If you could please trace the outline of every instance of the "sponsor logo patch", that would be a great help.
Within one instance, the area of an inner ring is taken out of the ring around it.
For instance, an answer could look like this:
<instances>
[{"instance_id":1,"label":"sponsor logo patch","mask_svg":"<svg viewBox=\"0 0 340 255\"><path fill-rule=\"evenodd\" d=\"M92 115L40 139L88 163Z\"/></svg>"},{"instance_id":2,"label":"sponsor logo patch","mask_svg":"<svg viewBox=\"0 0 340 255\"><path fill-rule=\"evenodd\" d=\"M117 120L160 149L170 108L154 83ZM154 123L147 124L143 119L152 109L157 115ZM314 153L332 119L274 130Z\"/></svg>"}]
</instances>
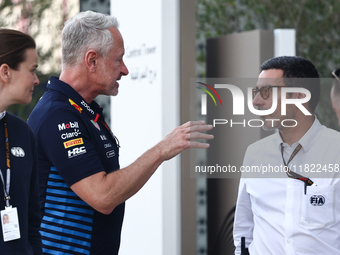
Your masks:
<instances>
[{"instance_id":1,"label":"sponsor logo patch","mask_svg":"<svg viewBox=\"0 0 340 255\"><path fill-rule=\"evenodd\" d=\"M100 135L101 140L105 141L106 140L107 140L106 136L104 135Z\"/></svg>"},{"instance_id":2,"label":"sponsor logo patch","mask_svg":"<svg viewBox=\"0 0 340 255\"><path fill-rule=\"evenodd\" d=\"M66 123L58 124L58 127L59 131L60 131L72 128L79 128L78 122L68 122L70 123Z\"/></svg>"},{"instance_id":3,"label":"sponsor logo patch","mask_svg":"<svg viewBox=\"0 0 340 255\"><path fill-rule=\"evenodd\" d=\"M63 140L79 136L80 134L81 136L81 131L80 133L79 129L74 129L74 132L67 133L63 133L61 136L61 137Z\"/></svg>"},{"instance_id":4,"label":"sponsor logo patch","mask_svg":"<svg viewBox=\"0 0 340 255\"><path fill-rule=\"evenodd\" d=\"M94 112L87 103L83 100L82 99L81 103L90 113L94 114Z\"/></svg>"},{"instance_id":5,"label":"sponsor logo patch","mask_svg":"<svg viewBox=\"0 0 340 255\"><path fill-rule=\"evenodd\" d=\"M320 206L324 205L325 202L325 198L321 195L313 195L310 197L310 201L311 205L316 206Z\"/></svg>"},{"instance_id":6,"label":"sponsor logo patch","mask_svg":"<svg viewBox=\"0 0 340 255\"><path fill-rule=\"evenodd\" d=\"M63 143L65 148L73 147L74 146L83 144L83 139L81 138L77 138L79 139L74 139Z\"/></svg>"},{"instance_id":7,"label":"sponsor logo patch","mask_svg":"<svg viewBox=\"0 0 340 255\"><path fill-rule=\"evenodd\" d=\"M83 147L78 147L71 150L68 150L68 158L72 158L86 153L87 152L85 146L81 146Z\"/></svg>"},{"instance_id":8,"label":"sponsor logo patch","mask_svg":"<svg viewBox=\"0 0 340 255\"><path fill-rule=\"evenodd\" d=\"M25 153L23 149L20 147L12 147L11 150L12 155L16 157L25 157Z\"/></svg>"},{"instance_id":9,"label":"sponsor logo patch","mask_svg":"<svg viewBox=\"0 0 340 255\"><path fill-rule=\"evenodd\" d=\"M70 104L76 108L76 110L77 110L81 113L83 109L77 104L73 101L74 100L69 99Z\"/></svg>"},{"instance_id":10,"label":"sponsor logo patch","mask_svg":"<svg viewBox=\"0 0 340 255\"><path fill-rule=\"evenodd\" d=\"M112 147L112 144L110 143L106 143L108 144L104 144L104 148L108 148Z\"/></svg>"},{"instance_id":11,"label":"sponsor logo patch","mask_svg":"<svg viewBox=\"0 0 340 255\"><path fill-rule=\"evenodd\" d=\"M91 123L99 130L100 130L100 128L99 124L92 120L91 119Z\"/></svg>"},{"instance_id":12,"label":"sponsor logo patch","mask_svg":"<svg viewBox=\"0 0 340 255\"><path fill-rule=\"evenodd\" d=\"M110 151L106 153L107 158L110 158L115 156L115 151L113 150Z\"/></svg>"}]
</instances>

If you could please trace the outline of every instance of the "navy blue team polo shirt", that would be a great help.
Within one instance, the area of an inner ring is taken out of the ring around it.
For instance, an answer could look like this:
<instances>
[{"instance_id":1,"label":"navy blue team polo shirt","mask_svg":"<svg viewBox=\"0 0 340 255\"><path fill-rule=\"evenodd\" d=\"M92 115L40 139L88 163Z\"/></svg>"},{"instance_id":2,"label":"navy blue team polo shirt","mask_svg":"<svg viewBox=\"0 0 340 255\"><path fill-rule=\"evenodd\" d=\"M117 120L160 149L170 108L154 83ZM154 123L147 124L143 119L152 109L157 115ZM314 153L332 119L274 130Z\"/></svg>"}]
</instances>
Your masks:
<instances>
[{"instance_id":1,"label":"navy blue team polo shirt","mask_svg":"<svg viewBox=\"0 0 340 255\"><path fill-rule=\"evenodd\" d=\"M95 210L83 201L70 189L71 185L87 177L102 171L108 173L119 169L119 148L118 141L112 133L104 120L101 107L94 101L89 105L71 86L54 77L50 77L47 87L49 89L42 97L33 110L29 118L28 123L32 128L37 139L38 153L40 196L40 203L42 210L42 218L41 231L44 254L89 254L93 255L118 254L125 203L118 205L110 215L104 215Z\"/></svg>"}]
</instances>

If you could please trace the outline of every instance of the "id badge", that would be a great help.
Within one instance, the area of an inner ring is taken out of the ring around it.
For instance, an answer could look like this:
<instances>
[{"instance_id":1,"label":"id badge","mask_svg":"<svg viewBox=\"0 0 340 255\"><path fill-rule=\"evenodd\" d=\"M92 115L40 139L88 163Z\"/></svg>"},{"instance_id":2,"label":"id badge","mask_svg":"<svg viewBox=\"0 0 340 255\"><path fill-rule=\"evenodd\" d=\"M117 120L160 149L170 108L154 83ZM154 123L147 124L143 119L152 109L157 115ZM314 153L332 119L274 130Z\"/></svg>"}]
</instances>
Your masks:
<instances>
[{"instance_id":1,"label":"id badge","mask_svg":"<svg viewBox=\"0 0 340 255\"><path fill-rule=\"evenodd\" d=\"M1 222L2 230L4 241L5 242L13 240L20 239L20 232L18 216L17 209L16 207L11 208L13 207L10 206L1 211Z\"/></svg>"}]
</instances>

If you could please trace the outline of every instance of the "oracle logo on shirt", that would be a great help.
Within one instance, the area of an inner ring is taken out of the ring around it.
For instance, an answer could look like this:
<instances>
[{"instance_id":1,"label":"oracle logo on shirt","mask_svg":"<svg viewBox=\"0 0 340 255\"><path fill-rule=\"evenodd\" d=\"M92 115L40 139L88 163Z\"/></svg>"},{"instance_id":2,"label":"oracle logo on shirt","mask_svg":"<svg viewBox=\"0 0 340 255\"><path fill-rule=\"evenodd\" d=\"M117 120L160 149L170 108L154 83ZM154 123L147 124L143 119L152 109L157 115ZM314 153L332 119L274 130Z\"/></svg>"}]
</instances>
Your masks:
<instances>
[{"instance_id":1,"label":"oracle logo on shirt","mask_svg":"<svg viewBox=\"0 0 340 255\"><path fill-rule=\"evenodd\" d=\"M68 122L70 123L66 123L58 124L58 127L59 131L60 131L72 128L79 128L78 122Z\"/></svg>"},{"instance_id":2,"label":"oracle logo on shirt","mask_svg":"<svg viewBox=\"0 0 340 255\"><path fill-rule=\"evenodd\" d=\"M110 143L106 143L108 144L104 144L104 148L108 148L112 147L112 144Z\"/></svg>"}]
</instances>

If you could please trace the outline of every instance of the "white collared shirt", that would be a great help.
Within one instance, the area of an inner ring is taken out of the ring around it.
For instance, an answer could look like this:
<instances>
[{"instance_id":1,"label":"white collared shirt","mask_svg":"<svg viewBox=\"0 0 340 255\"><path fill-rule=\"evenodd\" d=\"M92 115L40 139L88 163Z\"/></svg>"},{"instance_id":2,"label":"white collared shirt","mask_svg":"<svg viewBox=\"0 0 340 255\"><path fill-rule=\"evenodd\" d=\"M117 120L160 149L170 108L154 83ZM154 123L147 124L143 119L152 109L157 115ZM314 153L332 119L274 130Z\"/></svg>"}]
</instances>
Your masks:
<instances>
[{"instance_id":1,"label":"white collared shirt","mask_svg":"<svg viewBox=\"0 0 340 255\"><path fill-rule=\"evenodd\" d=\"M304 190L304 182L287 177L284 171L274 172L285 166L281 154L281 146L282 140L278 132L249 146L245 156L243 166L255 166L268 172L252 173L244 173L240 181L234 225L234 241L236 248L235 254L240 254L240 244L242 236L246 237L246 244L251 255L285 254L289 255L304 254L340 254L340 200L339 196L340 192L340 133L322 126L316 118L312 126L299 142L290 146L284 143L284 156L286 163L297 145L301 144L302 148L289 164L289 168L303 176L310 178L317 186L308 186L305 195Z\"/></svg>"},{"instance_id":2,"label":"white collared shirt","mask_svg":"<svg viewBox=\"0 0 340 255\"><path fill-rule=\"evenodd\" d=\"M2 112L0 114L0 121L6 114L6 110Z\"/></svg>"}]
</instances>

